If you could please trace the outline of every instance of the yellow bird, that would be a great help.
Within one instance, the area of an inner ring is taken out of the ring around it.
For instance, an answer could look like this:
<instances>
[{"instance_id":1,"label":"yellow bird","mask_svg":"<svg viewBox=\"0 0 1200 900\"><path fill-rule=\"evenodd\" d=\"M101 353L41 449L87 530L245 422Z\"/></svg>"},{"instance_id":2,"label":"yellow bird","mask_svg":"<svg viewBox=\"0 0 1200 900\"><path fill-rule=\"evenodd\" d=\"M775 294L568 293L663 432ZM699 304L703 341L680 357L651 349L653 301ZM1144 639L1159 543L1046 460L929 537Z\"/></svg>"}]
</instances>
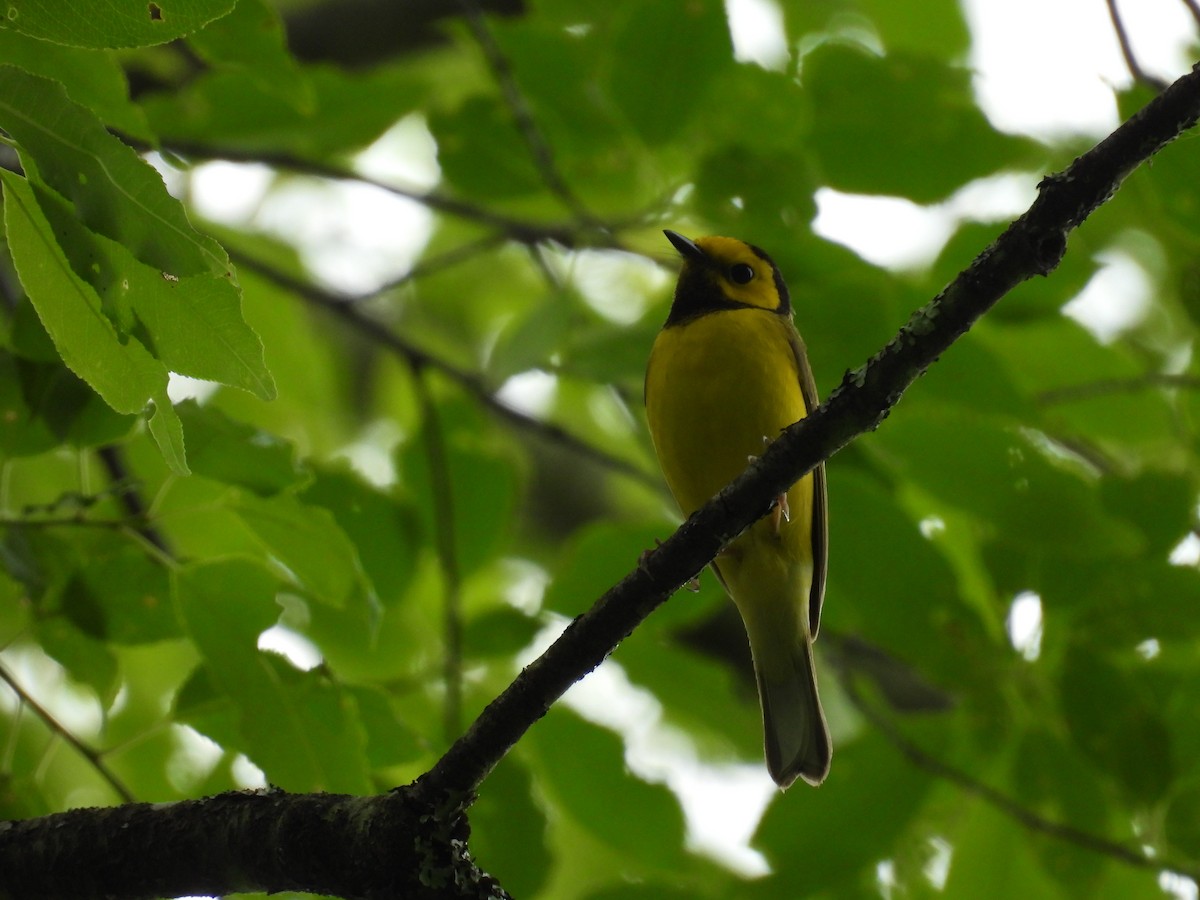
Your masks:
<instances>
[{"instance_id":1,"label":"yellow bird","mask_svg":"<svg viewBox=\"0 0 1200 900\"><path fill-rule=\"evenodd\" d=\"M668 486L685 515L690 515L742 472L784 428L807 415L818 403L815 384L801 339L793 324L789 293L778 269L764 251L739 240L723 237L687 238L668 230L665 234L684 259L668 319L654 342L646 374L645 399L650 432ZM818 695L811 644L817 633L827 570L827 499L824 466L819 466L782 495L772 512L741 535L713 562L716 573L741 615L752 651L762 709L767 767L776 784L785 789L798 777L815 786L827 776L831 758L831 741Z\"/></svg>"}]
</instances>

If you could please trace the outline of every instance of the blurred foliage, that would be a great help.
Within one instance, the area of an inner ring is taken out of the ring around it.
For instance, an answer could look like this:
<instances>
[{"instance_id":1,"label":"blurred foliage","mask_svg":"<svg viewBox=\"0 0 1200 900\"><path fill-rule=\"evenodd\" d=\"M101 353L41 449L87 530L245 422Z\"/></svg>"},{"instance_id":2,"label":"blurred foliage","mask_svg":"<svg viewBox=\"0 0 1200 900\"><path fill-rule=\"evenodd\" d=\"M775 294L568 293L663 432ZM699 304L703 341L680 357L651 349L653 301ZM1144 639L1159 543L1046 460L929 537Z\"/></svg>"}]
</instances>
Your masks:
<instances>
[{"instance_id":1,"label":"blurred foliage","mask_svg":"<svg viewBox=\"0 0 1200 900\"><path fill-rule=\"evenodd\" d=\"M885 272L811 230L819 187L938 203L976 179L1016 172L1031 186L1087 146L999 133L978 106L963 59L971 36L957 2L827 0L780 3L789 50L774 69L735 60L726 9L718 0L492 3L473 27L460 6L411 3L412 29L389 18L356 57L344 23L369 21L372 4L307 3L207 0L50 7L12 0L0 22L0 155L5 233L0 296L0 818L122 800L168 801L265 781L293 790L378 791L420 775L553 627L583 610L676 523L657 476L641 413L642 364L668 304L673 259L657 230L736 234L770 250L789 280L819 384L828 391L991 240L1004 223L962 220L932 265ZM622 736L559 705L484 783L472 819L475 856L518 896L601 899L806 896L1143 897L1158 894L1158 872L1054 830L1143 849L1181 870L1200 871L1200 575L1193 554L1169 558L1196 527L1199 376L1191 352L1200 315L1200 159L1194 135L1165 150L1081 229L1057 273L1019 288L913 387L884 425L830 462L831 570L820 655L836 751L828 783L773 798L753 840L771 872L751 879L694 849L672 777L632 761ZM708 575L700 592L667 603L612 658L648 697L642 721L707 764L760 763L759 726L742 636ZM1103 342L1062 311L1115 254L1140 268L1151 289L1143 315ZM1007 621L1017 595L1041 599L1040 631L1015 650ZM210 382L200 402L167 399L168 372ZM391 216L361 223L351 190ZM65 728L100 754L103 770L62 739ZM1115 98L1128 115L1150 96L1137 87ZM220 206L211 199L214 174L236 179Z\"/></svg>"}]
</instances>

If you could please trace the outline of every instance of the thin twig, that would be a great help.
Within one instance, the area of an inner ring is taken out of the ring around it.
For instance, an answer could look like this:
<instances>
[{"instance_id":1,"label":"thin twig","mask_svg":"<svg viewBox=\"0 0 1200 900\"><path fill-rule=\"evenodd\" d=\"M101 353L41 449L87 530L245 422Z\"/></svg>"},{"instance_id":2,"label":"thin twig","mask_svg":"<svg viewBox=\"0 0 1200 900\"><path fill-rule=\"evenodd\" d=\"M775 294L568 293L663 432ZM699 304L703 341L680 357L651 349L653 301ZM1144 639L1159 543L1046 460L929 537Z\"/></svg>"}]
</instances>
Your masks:
<instances>
[{"instance_id":1,"label":"thin twig","mask_svg":"<svg viewBox=\"0 0 1200 900\"><path fill-rule=\"evenodd\" d=\"M1141 68L1134 55L1130 41L1119 11L1116 0L1105 0L1114 29L1117 35L1123 57L1129 70L1135 81L1147 85L1158 93L1167 87L1167 83L1147 73Z\"/></svg>"},{"instance_id":2,"label":"thin twig","mask_svg":"<svg viewBox=\"0 0 1200 900\"><path fill-rule=\"evenodd\" d=\"M342 298L231 248L227 248L231 259L238 265L254 271L315 305L331 312L374 342L386 348L417 368L430 368L439 371L474 397L488 409L507 422L567 448L582 458L646 485L657 487L660 480L635 465L599 449L561 427L524 414L501 401L487 386L479 375L460 368L410 343L377 321L364 315L353 298Z\"/></svg>"},{"instance_id":3,"label":"thin twig","mask_svg":"<svg viewBox=\"0 0 1200 900\"><path fill-rule=\"evenodd\" d=\"M557 197L579 222L591 228L600 229L605 227L586 208L567 184L556 164L549 144L537 123L518 85L510 62L496 41L476 0L460 0L468 27L484 55L542 180L550 192Z\"/></svg>"},{"instance_id":4,"label":"thin twig","mask_svg":"<svg viewBox=\"0 0 1200 900\"><path fill-rule=\"evenodd\" d=\"M482 253L495 247L509 238L506 234L499 232L451 249L439 255L427 258L416 264L407 272L395 279L373 290L345 301L359 304L366 303L396 290L417 279L426 277L467 261Z\"/></svg>"},{"instance_id":5,"label":"thin twig","mask_svg":"<svg viewBox=\"0 0 1200 900\"><path fill-rule=\"evenodd\" d=\"M936 777L952 783L964 791L977 797L1026 828L1136 867L1157 871L1170 870L1194 879L1200 878L1200 869L1159 856L1149 857L1139 849L1115 842L1067 824L1051 821L1041 816L994 788L931 755L904 736L893 722L864 700L850 680L842 682L847 697L863 716L904 756L916 767Z\"/></svg>"},{"instance_id":6,"label":"thin twig","mask_svg":"<svg viewBox=\"0 0 1200 900\"><path fill-rule=\"evenodd\" d=\"M439 193L408 188L366 177L352 170L283 153L256 152L230 147L212 146L191 142L173 142L162 148L178 156L209 160L220 159L234 162L257 163L277 169L338 181L351 181L371 186L426 206L432 210L501 230L512 240L526 244L549 240L571 247L577 244L577 229L566 225L550 225L518 219Z\"/></svg>"},{"instance_id":7,"label":"thin twig","mask_svg":"<svg viewBox=\"0 0 1200 900\"><path fill-rule=\"evenodd\" d=\"M126 803L136 803L136 798L132 793L104 762L101 753L90 747L57 721L52 714L37 702L29 693L25 691L6 668L0 663L0 680L6 683L23 704L33 711L53 733L59 736L69 744L93 766L101 776Z\"/></svg>"},{"instance_id":8,"label":"thin twig","mask_svg":"<svg viewBox=\"0 0 1200 900\"><path fill-rule=\"evenodd\" d=\"M105 469L112 484L120 490L116 491L119 501L130 515L132 521L131 526L143 538L168 557L173 555L164 538L158 530L147 523L147 510L140 493L126 466L123 452L117 445L109 445L97 449L97 455Z\"/></svg>"},{"instance_id":9,"label":"thin twig","mask_svg":"<svg viewBox=\"0 0 1200 900\"><path fill-rule=\"evenodd\" d=\"M1081 384L1050 389L1040 392L1036 397L1036 401L1039 405L1048 406L1080 401L1122 393L1133 393L1152 388L1167 388L1200 389L1200 376L1181 374L1147 373L1141 376L1126 378L1103 379Z\"/></svg>"},{"instance_id":10,"label":"thin twig","mask_svg":"<svg viewBox=\"0 0 1200 900\"><path fill-rule=\"evenodd\" d=\"M1200 24L1200 2L1197 0L1182 0L1182 1L1192 14L1199 26Z\"/></svg>"},{"instance_id":11,"label":"thin twig","mask_svg":"<svg viewBox=\"0 0 1200 900\"><path fill-rule=\"evenodd\" d=\"M414 379L422 415L422 438L429 468L429 479L433 505L434 539L444 583L444 648L443 671L446 691L443 713L444 727L447 743L454 741L461 733L463 629L461 611L461 579L456 543L453 484L449 468L447 447L437 406L433 400L425 371L414 369Z\"/></svg>"}]
</instances>

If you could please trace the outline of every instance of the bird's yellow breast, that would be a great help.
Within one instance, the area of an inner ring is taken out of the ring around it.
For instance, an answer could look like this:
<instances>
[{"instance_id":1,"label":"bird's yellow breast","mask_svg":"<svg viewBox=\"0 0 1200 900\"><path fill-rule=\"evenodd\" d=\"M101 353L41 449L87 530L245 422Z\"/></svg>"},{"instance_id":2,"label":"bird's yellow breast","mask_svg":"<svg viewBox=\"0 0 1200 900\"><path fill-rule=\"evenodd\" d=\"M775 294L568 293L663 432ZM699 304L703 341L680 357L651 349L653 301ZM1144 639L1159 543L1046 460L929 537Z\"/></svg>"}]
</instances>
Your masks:
<instances>
[{"instance_id":1,"label":"bird's yellow breast","mask_svg":"<svg viewBox=\"0 0 1200 900\"><path fill-rule=\"evenodd\" d=\"M709 313L659 332L647 369L646 406L651 434L669 487L686 516L696 510L745 469L749 458L763 453L764 438L772 442L784 428L806 415L797 360L790 337L790 321L764 309L735 309ZM789 490L788 499L792 523L812 522L812 480L810 475ZM784 541L793 558L812 559L809 527L788 528Z\"/></svg>"}]
</instances>

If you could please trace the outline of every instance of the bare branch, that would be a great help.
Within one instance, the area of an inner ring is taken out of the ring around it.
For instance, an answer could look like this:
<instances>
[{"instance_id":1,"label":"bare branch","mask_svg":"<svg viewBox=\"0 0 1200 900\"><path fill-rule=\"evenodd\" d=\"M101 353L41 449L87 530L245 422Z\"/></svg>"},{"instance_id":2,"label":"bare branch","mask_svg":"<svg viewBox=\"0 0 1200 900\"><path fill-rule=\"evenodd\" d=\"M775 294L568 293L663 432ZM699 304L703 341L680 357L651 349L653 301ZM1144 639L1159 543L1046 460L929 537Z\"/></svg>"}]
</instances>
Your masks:
<instances>
[{"instance_id":1,"label":"bare branch","mask_svg":"<svg viewBox=\"0 0 1200 900\"><path fill-rule=\"evenodd\" d=\"M369 185L423 205L437 212L478 223L504 232L511 240L527 244L550 240L571 248L577 244L577 229L567 225L550 225L513 218L471 203L433 192L425 192L371 179L347 169L282 153L252 152L230 147L217 147L187 142L172 142L163 148L178 156L210 160L219 159L236 162L259 163L278 169L332 180L356 182Z\"/></svg>"},{"instance_id":2,"label":"bare branch","mask_svg":"<svg viewBox=\"0 0 1200 900\"><path fill-rule=\"evenodd\" d=\"M1140 66L1134 53L1126 30L1117 5L1117 0L1106 0L1107 7L1127 66L1135 81L1146 85L1157 92L1163 90L1166 86L1166 82L1148 74Z\"/></svg>"},{"instance_id":3,"label":"bare branch","mask_svg":"<svg viewBox=\"0 0 1200 900\"><path fill-rule=\"evenodd\" d=\"M137 801L134 795L105 763L102 754L85 743L64 726L20 685L6 667L0 664L0 678L35 715L56 735L67 743L88 761L88 762L127 804Z\"/></svg>"},{"instance_id":4,"label":"bare branch","mask_svg":"<svg viewBox=\"0 0 1200 900\"><path fill-rule=\"evenodd\" d=\"M1036 400L1040 405L1049 406L1081 401L1121 393L1134 393L1153 388L1178 388L1191 390L1200 389L1200 376L1182 374L1148 373L1138 377L1115 379L1103 379L1081 384L1045 390L1038 394Z\"/></svg>"},{"instance_id":5,"label":"bare branch","mask_svg":"<svg viewBox=\"0 0 1200 900\"><path fill-rule=\"evenodd\" d=\"M1197 0L1182 0L1182 1L1192 14L1199 26L1200 24L1200 2Z\"/></svg>"}]
</instances>

